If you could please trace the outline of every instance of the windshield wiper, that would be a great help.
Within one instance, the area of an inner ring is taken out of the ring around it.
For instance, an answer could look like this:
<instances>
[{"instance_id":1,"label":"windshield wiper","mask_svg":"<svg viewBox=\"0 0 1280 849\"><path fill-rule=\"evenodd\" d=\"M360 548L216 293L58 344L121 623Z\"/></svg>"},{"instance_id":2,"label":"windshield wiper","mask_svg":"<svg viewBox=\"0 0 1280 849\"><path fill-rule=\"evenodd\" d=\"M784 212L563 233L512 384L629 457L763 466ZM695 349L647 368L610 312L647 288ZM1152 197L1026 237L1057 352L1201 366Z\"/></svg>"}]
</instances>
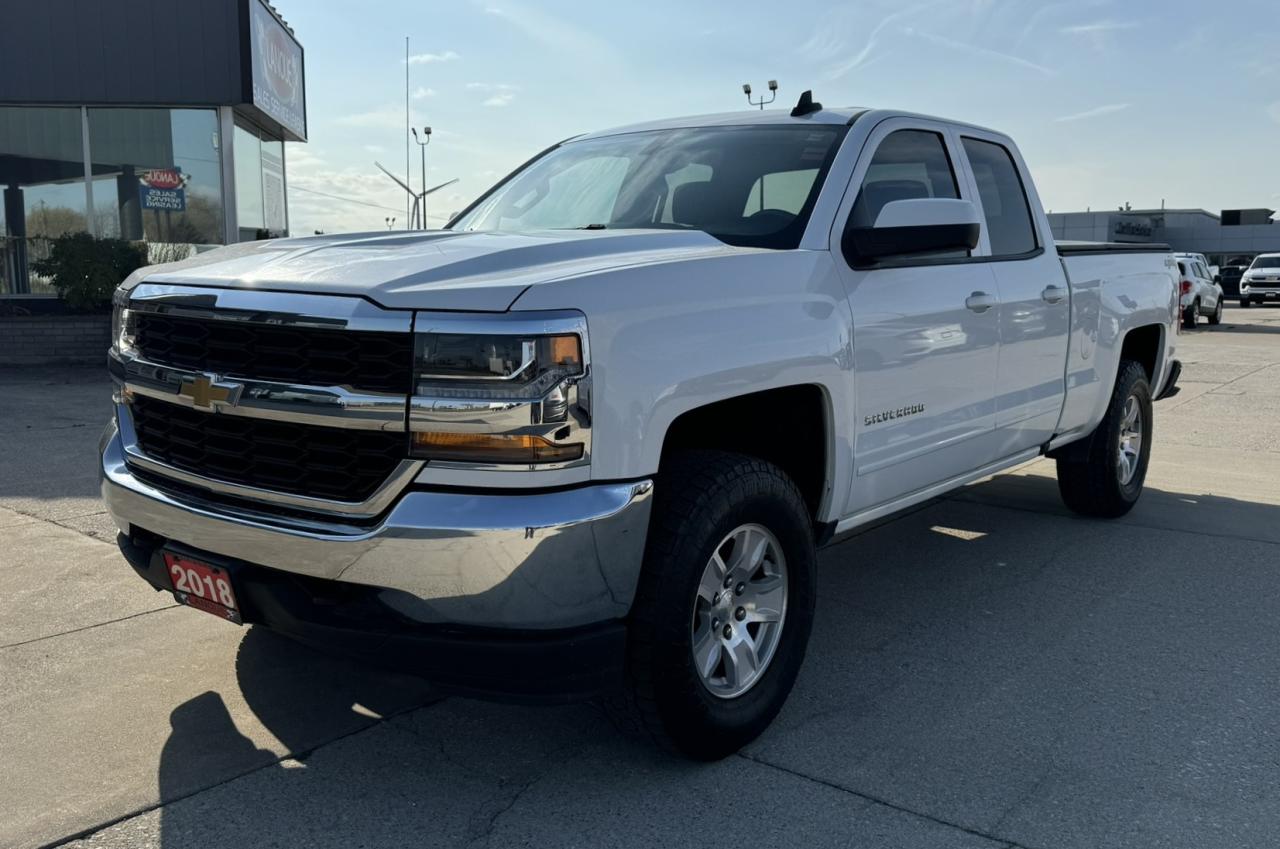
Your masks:
<instances>
[{"instance_id":1,"label":"windshield wiper","mask_svg":"<svg viewBox=\"0 0 1280 849\"><path fill-rule=\"evenodd\" d=\"M594 223L572 228L578 230L603 230L607 229L607 225L603 223Z\"/></svg>"}]
</instances>

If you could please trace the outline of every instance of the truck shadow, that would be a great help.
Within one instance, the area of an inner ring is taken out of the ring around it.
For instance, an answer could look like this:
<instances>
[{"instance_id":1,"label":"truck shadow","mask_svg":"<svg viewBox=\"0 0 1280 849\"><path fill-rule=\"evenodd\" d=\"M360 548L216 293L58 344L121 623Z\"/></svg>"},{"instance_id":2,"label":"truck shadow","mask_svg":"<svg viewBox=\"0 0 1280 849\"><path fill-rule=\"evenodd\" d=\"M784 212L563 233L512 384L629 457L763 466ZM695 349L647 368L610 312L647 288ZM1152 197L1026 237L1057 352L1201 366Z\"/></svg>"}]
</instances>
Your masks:
<instances>
[{"instance_id":1,"label":"truck shadow","mask_svg":"<svg viewBox=\"0 0 1280 849\"><path fill-rule=\"evenodd\" d=\"M160 831L164 846L332 845L660 845L687 840L691 827L731 828L785 845L847 844L867 815L861 797L826 792L782 768L978 829L1011 823L1005 836L1047 846L1035 823L1050 820L1102 843L1104 822L1135 821L1156 799L1192 797L1167 833L1198 833L1197 804L1217 805L1220 817L1257 820L1257 808L1233 810L1280 782L1280 765L1256 754L1272 750L1266 726L1231 719L1269 712L1280 696L1272 662L1280 643L1269 624L1280 596L1280 572L1270 565L1280 530L1280 506L1150 488L1135 513L1117 523L1079 519L1061 509L1052 477L1006 474L829 547L821 557L819 608L805 669L787 706L769 731L740 757L709 765L685 763L618 734L596 706L526 708L450 698L420 709L402 693L407 680L320 655L256 628L246 634L237 659L238 684L254 716L294 758L286 763L239 732L218 695L207 693L177 708L158 772L161 798ZM1241 766L1234 783L1192 782L1185 764L1211 726L1224 742L1215 757ZM741 785L796 780L784 809L740 804ZM192 769L218 749L233 755L240 768ZM1260 825L1280 828L1279 811Z\"/></svg>"}]
</instances>

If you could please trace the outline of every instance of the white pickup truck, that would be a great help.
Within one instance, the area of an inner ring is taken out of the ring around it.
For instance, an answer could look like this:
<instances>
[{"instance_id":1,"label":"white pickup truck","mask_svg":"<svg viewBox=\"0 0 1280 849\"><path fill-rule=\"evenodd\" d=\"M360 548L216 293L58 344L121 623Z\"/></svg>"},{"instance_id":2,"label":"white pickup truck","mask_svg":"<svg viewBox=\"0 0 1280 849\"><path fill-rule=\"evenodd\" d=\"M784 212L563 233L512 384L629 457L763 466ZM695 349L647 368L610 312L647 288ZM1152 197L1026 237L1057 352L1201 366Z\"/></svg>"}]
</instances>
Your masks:
<instances>
[{"instance_id":1,"label":"white pickup truck","mask_svg":"<svg viewBox=\"0 0 1280 849\"><path fill-rule=\"evenodd\" d=\"M968 124L880 109L825 109L806 98L792 111L688 117L580 136L547 149L485 194L442 231L307 237L238 245L135 273L118 289L110 369L117 385L114 415L102 442L102 492L128 562L155 587L235 623L259 623L302 640L408 668L456 692L540 701L603 698L619 716L693 758L721 758L761 733L781 707L801 667L815 607L817 548L860 525L1044 454L1055 458L1064 501L1085 516L1116 517L1131 509L1143 487L1152 437L1153 399L1174 392L1179 298L1177 264L1164 247L1055 243L1022 158L1008 136Z\"/></svg>"}]
</instances>

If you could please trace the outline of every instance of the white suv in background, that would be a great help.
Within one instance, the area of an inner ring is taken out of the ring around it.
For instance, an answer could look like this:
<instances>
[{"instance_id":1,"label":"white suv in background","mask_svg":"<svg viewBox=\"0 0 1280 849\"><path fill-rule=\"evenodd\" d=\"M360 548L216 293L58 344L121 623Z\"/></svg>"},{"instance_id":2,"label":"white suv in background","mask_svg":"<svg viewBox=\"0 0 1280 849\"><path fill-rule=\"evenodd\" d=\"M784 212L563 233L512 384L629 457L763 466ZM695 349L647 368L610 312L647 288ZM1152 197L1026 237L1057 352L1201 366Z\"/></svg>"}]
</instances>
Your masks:
<instances>
[{"instance_id":1,"label":"white suv in background","mask_svg":"<svg viewBox=\"0 0 1280 849\"><path fill-rule=\"evenodd\" d=\"M1195 328L1201 314L1207 315L1210 324L1216 325L1221 322L1223 310L1223 289L1201 254L1175 253L1180 275L1180 305L1182 310L1183 326L1187 328Z\"/></svg>"},{"instance_id":2,"label":"white suv in background","mask_svg":"<svg viewBox=\"0 0 1280 849\"><path fill-rule=\"evenodd\" d=\"M1240 305L1247 308L1253 303L1262 303L1269 300L1280 299L1280 253L1258 255L1243 274L1240 283Z\"/></svg>"}]
</instances>

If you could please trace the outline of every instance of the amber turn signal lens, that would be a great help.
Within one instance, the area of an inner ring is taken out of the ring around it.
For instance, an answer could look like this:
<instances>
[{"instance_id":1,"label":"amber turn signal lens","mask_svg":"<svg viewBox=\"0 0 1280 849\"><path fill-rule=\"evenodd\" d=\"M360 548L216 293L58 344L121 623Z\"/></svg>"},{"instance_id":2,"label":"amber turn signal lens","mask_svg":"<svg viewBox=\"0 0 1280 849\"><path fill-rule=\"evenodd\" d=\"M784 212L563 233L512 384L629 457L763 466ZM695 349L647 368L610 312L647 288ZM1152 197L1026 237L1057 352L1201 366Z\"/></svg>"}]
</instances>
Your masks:
<instances>
[{"instance_id":1,"label":"amber turn signal lens","mask_svg":"<svg viewBox=\"0 0 1280 849\"><path fill-rule=\"evenodd\" d=\"M569 334L548 337L551 359L554 364L563 365L581 366L582 360L580 341L577 335Z\"/></svg>"},{"instance_id":2,"label":"amber turn signal lens","mask_svg":"<svg viewBox=\"0 0 1280 849\"><path fill-rule=\"evenodd\" d=\"M412 452L414 456L427 459L498 463L542 463L575 461L583 457L583 443L556 444L541 436L523 435L504 435L428 432L412 433Z\"/></svg>"}]
</instances>

